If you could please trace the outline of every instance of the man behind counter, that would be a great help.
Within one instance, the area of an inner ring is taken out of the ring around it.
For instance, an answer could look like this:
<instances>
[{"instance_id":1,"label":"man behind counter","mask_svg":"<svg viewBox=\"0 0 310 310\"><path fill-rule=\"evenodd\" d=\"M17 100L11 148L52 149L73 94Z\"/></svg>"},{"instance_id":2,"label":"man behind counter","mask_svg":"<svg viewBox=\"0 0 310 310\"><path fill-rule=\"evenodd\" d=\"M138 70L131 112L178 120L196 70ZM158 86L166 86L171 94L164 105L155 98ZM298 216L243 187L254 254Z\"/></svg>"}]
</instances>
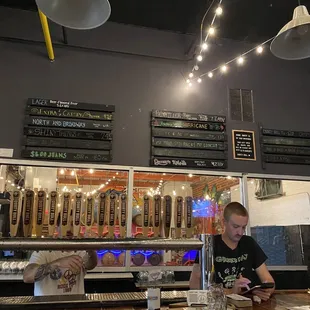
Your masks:
<instances>
[{"instance_id":1,"label":"man behind counter","mask_svg":"<svg viewBox=\"0 0 310 310\"><path fill-rule=\"evenodd\" d=\"M274 280L269 272L265 263L267 257L261 248L251 237L244 235L245 229L248 223L248 213L244 206L237 202L231 202L224 208L224 234L214 236L214 256L215 282L223 284L226 293L235 293L239 294L242 290L254 285L254 281L255 277L254 272L255 271L261 283L271 282L274 283ZM190 279L190 289L199 289L201 276L199 264L199 256L197 255ZM273 292L274 289L257 289L253 291L253 294L259 297L263 300L268 300Z\"/></svg>"},{"instance_id":2,"label":"man behind counter","mask_svg":"<svg viewBox=\"0 0 310 310\"><path fill-rule=\"evenodd\" d=\"M34 295L37 296L56 295L79 294L84 294L84 277L86 273L86 270L90 270L96 267L97 263L97 255L95 251L89 251L67 252L55 251L53 252L43 251L41 252L33 252L30 259L29 264L25 269L23 277L25 283L34 283Z\"/></svg>"}]
</instances>

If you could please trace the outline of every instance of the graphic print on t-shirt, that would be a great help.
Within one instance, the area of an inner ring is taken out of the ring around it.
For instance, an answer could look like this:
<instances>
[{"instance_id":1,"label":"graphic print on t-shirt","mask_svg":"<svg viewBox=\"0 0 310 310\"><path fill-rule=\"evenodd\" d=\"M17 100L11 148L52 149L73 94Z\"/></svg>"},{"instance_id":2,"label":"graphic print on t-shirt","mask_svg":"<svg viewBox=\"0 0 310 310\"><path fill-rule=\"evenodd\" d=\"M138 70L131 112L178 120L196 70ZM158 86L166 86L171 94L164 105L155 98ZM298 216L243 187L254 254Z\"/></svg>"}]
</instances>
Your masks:
<instances>
[{"instance_id":1,"label":"graphic print on t-shirt","mask_svg":"<svg viewBox=\"0 0 310 310\"><path fill-rule=\"evenodd\" d=\"M219 256L214 259L218 263L225 263L223 262L231 263L232 265L223 270L217 272L217 278L220 279L223 284L224 288L232 288L236 279L240 276L245 269L245 267L241 267L240 264L241 261L246 261L248 257L248 253L241 256L236 258L231 258L221 257ZM235 264L237 264L237 268L236 266Z\"/></svg>"},{"instance_id":2,"label":"graphic print on t-shirt","mask_svg":"<svg viewBox=\"0 0 310 310\"><path fill-rule=\"evenodd\" d=\"M215 258L214 260L216 276L216 282L223 283L224 288L232 288L234 284L236 279L241 275L251 281L255 280L254 279L253 274L253 270L260 266L267 258L265 254L252 238L248 236L243 236L239 242L237 248L233 249L229 248L222 239L220 235L214 237L215 241L214 247Z\"/></svg>"},{"instance_id":3,"label":"graphic print on t-shirt","mask_svg":"<svg viewBox=\"0 0 310 310\"><path fill-rule=\"evenodd\" d=\"M77 274L76 274L70 269L66 269L68 270L65 270L58 282L57 289L62 290L63 293L67 293L71 292L77 281L76 280Z\"/></svg>"},{"instance_id":4,"label":"graphic print on t-shirt","mask_svg":"<svg viewBox=\"0 0 310 310\"><path fill-rule=\"evenodd\" d=\"M237 278L241 275L251 281L251 285L255 285L256 278L254 270L260 266L266 261L267 257L254 239L248 236L243 236L240 240L237 247L234 249L229 248L223 240L221 235L214 235L214 257L215 279L216 283L222 283L225 288L232 288ZM199 263L199 255L197 255L194 263Z\"/></svg>"}]
</instances>

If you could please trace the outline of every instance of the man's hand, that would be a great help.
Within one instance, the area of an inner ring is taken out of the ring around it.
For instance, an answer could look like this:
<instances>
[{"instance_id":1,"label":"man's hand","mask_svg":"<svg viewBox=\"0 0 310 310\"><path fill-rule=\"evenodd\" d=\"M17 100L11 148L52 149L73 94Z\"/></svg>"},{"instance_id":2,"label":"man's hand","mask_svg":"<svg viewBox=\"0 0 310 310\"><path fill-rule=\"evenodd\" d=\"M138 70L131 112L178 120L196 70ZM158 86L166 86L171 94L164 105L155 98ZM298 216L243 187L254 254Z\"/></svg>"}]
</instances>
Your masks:
<instances>
[{"instance_id":1,"label":"man's hand","mask_svg":"<svg viewBox=\"0 0 310 310\"><path fill-rule=\"evenodd\" d=\"M50 264L53 270L55 267L62 268L68 268L74 272L75 274L79 274L84 267L83 265L83 261L81 257L77 255L72 255L70 256L58 259L54 261Z\"/></svg>"},{"instance_id":2,"label":"man's hand","mask_svg":"<svg viewBox=\"0 0 310 310\"><path fill-rule=\"evenodd\" d=\"M232 289L233 293L238 294L240 294L242 289L242 288L246 288L247 290L251 289L249 288L249 284L252 282L248 279L243 277L242 276L241 274L240 276L237 280L236 278L234 285Z\"/></svg>"},{"instance_id":3,"label":"man's hand","mask_svg":"<svg viewBox=\"0 0 310 310\"><path fill-rule=\"evenodd\" d=\"M257 290L253 290L252 294L258 296L261 300L265 301L269 300L273 291L273 289L255 289Z\"/></svg>"}]
</instances>

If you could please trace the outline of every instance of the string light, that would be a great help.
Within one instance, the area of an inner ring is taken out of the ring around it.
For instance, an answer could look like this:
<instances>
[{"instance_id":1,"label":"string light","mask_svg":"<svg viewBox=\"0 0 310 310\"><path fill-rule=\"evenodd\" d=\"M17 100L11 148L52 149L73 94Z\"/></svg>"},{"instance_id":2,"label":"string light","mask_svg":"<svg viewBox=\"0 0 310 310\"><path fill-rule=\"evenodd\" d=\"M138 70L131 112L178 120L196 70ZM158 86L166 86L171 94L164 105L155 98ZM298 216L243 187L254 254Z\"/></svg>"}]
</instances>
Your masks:
<instances>
[{"instance_id":1,"label":"string light","mask_svg":"<svg viewBox=\"0 0 310 310\"><path fill-rule=\"evenodd\" d=\"M221 67L221 71L224 73L227 72L227 66L226 65L222 65Z\"/></svg>"},{"instance_id":2,"label":"string light","mask_svg":"<svg viewBox=\"0 0 310 310\"><path fill-rule=\"evenodd\" d=\"M189 85L190 81L188 78L186 81Z\"/></svg>"},{"instance_id":3,"label":"string light","mask_svg":"<svg viewBox=\"0 0 310 310\"><path fill-rule=\"evenodd\" d=\"M189 72L189 77L192 78L193 78L194 74L191 72L190 74Z\"/></svg>"},{"instance_id":4,"label":"string light","mask_svg":"<svg viewBox=\"0 0 310 310\"><path fill-rule=\"evenodd\" d=\"M237 60L238 64L240 64L240 65L244 63L244 59L241 55Z\"/></svg>"},{"instance_id":5,"label":"string light","mask_svg":"<svg viewBox=\"0 0 310 310\"><path fill-rule=\"evenodd\" d=\"M63 175L65 172L64 168L63 170L62 168L60 171L60 175L61 173Z\"/></svg>"},{"instance_id":6,"label":"string light","mask_svg":"<svg viewBox=\"0 0 310 310\"><path fill-rule=\"evenodd\" d=\"M214 26L213 26L215 21L218 16L222 15L223 11L222 7L221 6L222 0L219 0L218 6L215 11L215 13L212 19L210 26L204 39L202 37L202 31L201 34L201 49L196 59L199 63L200 62L203 60L202 52L206 51L208 48L207 39L208 41L209 36L211 36L215 35L215 31L216 33ZM213 2L212 1L211 5L205 14L202 20L201 24L202 24L201 28L202 30L204 20L207 15L209 11L209 10L213 4ZM198 71L200 69L199 68L196 63L193 67L192 71L194 70ZM186 82L189 84L187 81Z\"/></svg>"},{"instance_id":7,"label":"string light","mask_svg":"<svg viewBox=\"0 0 310 310\"><path fill-rule=\"evenodd\" d=\"M198 78L197 82L200 83L202 82L202 79L200 78Z\"/></svg>"},{"instance_id":8,"label":"string light","mask_svg":"<svg viewBox=\"0 0 310 310\"><path fill-rule=\"evenodd\" d=\"M263 46L274 39L274 37L271 38L258 45L236 57L213 69L206 73L204 73L197 77L196 81L199 83L198 80L203 78L206 74L209 78L212 78L214 76L214 72L218 71L219 69L222 73L226 73L228 69L228 64L235 62L237 62L238 65L240 65L244 64L245 60L244 56L254 51L256 51L257 54L262 54L264 48Z\"/></svg>"},{"instance_id":9,"label":"string light","mask_svg":"<svg viewBox=\"0 0 310 310\"><path fill-rule=\"evenodd\" d=\"M223 9L219 6L216 10L215 12L217 16L218 16L222 15L223 11Z\"/></svg>"},{"instance_id":10,"label":"string light","mask_svg":"<svg viewBox=\"0 0 310 310\"><path fill-rule=\"evenodd\" d=\"M208 31L209 35L213 36L215 33L215 28L214 27L210 27Z\"/></svg>"}]
</instances>

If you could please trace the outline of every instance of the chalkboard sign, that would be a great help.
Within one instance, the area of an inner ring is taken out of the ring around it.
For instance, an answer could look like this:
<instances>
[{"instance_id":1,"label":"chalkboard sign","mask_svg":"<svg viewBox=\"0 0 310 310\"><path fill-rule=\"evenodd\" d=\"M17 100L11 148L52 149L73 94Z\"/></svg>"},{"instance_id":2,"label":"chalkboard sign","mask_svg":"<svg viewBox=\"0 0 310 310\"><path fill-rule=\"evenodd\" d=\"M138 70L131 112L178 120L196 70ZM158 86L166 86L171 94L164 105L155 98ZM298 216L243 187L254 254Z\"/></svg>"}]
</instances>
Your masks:
<instances>
[{"instance_id":1,"label":"chalkboard sign","mask_svg":"<svg viewBox=\"0 0 310 310\"><path fill-rule=\"evenodd\" d=\"M199 160L193 159L171 158L166 158L152 157L152 165L157 167L161 167L184 168L212 168L223 169L227 168L227 161L225 160Z\"/></svg>"},{"instance_id":2,"label":"chalkboard sign","mask_svg":"<svg viewBox=\"0 0 310 310\"><path fill-rule=\"evenodd\" d=\"M161 110L153 110L151 124L152 128L151 155L151 166L157 166L204 169L208 168L221 169L227 169L227 146L226 123L226 117L218 115L210 115L199 113L178 112Z\"/></svg>"},{"instance_id":3,"label":"chalkboard sign","mask_svg":"<svg viewBox=\"0 0 310 310\"><path fill-rule=\"evenodd\" d=\"M233 158L237 160L251 160L255 161L256 159L255 137L254 131L237 130L233 130L232 132L233 142Z\"/></svg>"},{"instance_id":4,"label":"chalkboard sign","mask_svg":"<svg viewBox=\"0 0 310 310\"><path fill-rule=\"evenodd\" d=\"M111 112L115 112L115 106L111 105L105 105L89 103L84 103L72 101L64 100L45 99L39 98L30 98L27 100L27 104L29 105L42 107L63 108L76 110L75 109L85 110L96 111Z\"/></svg>"},{"instance_id":5,"label":"chalkboard sign","mask_svg":"<svg viewBox=\"0 0 310 310\"><path fill-rule=\"evenodd\" d=\"M152 136L155 137L171 138L176 139L184 139L195 140L214 141L226 141L227 137L225 133L211 133L198 131L190 130L179 130L163 128L153 128L152 131Z\"/></svg>"},{"instance_id":6,"label":"chalkboard sign","mask_svg":"<svg viewBox=\"0 0 310 310\"><path fill-rule=\"evenodd\" d=\"M299 131L283 130L263 128L261 125L260 130L260 137L262 154L263 162L263 168L265 168L265 163L273 163L306 165L310 165L310 132Z\"/></svg>"},{"instance_id":7,"label":"chalkboard sign","mask_svg":"<svg viewBox=\"0 0 310 310\"><path fill-rule=\"evenodd\" d=\"M88 162L110 162L112 158L112 145L113 113L116 107L109 105L103 105L50 99L32 98L28 98L25 112L25 121L22 157L43 160L75 161Z\"/></svg>"},{"instance_id":8,"label":"chalkboard sign","mask_svg":"<svg viewBox=\"0 0 310 310\"><path fill-rule=\"evenodd\" d=\"M191 113L181 112L177 112L158 110L153 110L152 113L152 117L155 118L179 119L182 120L203 121L206 122L214 122L225 123L226 121L226 117L224 116L209 115L203 114Z\"/></svg>"}]
</instances>

